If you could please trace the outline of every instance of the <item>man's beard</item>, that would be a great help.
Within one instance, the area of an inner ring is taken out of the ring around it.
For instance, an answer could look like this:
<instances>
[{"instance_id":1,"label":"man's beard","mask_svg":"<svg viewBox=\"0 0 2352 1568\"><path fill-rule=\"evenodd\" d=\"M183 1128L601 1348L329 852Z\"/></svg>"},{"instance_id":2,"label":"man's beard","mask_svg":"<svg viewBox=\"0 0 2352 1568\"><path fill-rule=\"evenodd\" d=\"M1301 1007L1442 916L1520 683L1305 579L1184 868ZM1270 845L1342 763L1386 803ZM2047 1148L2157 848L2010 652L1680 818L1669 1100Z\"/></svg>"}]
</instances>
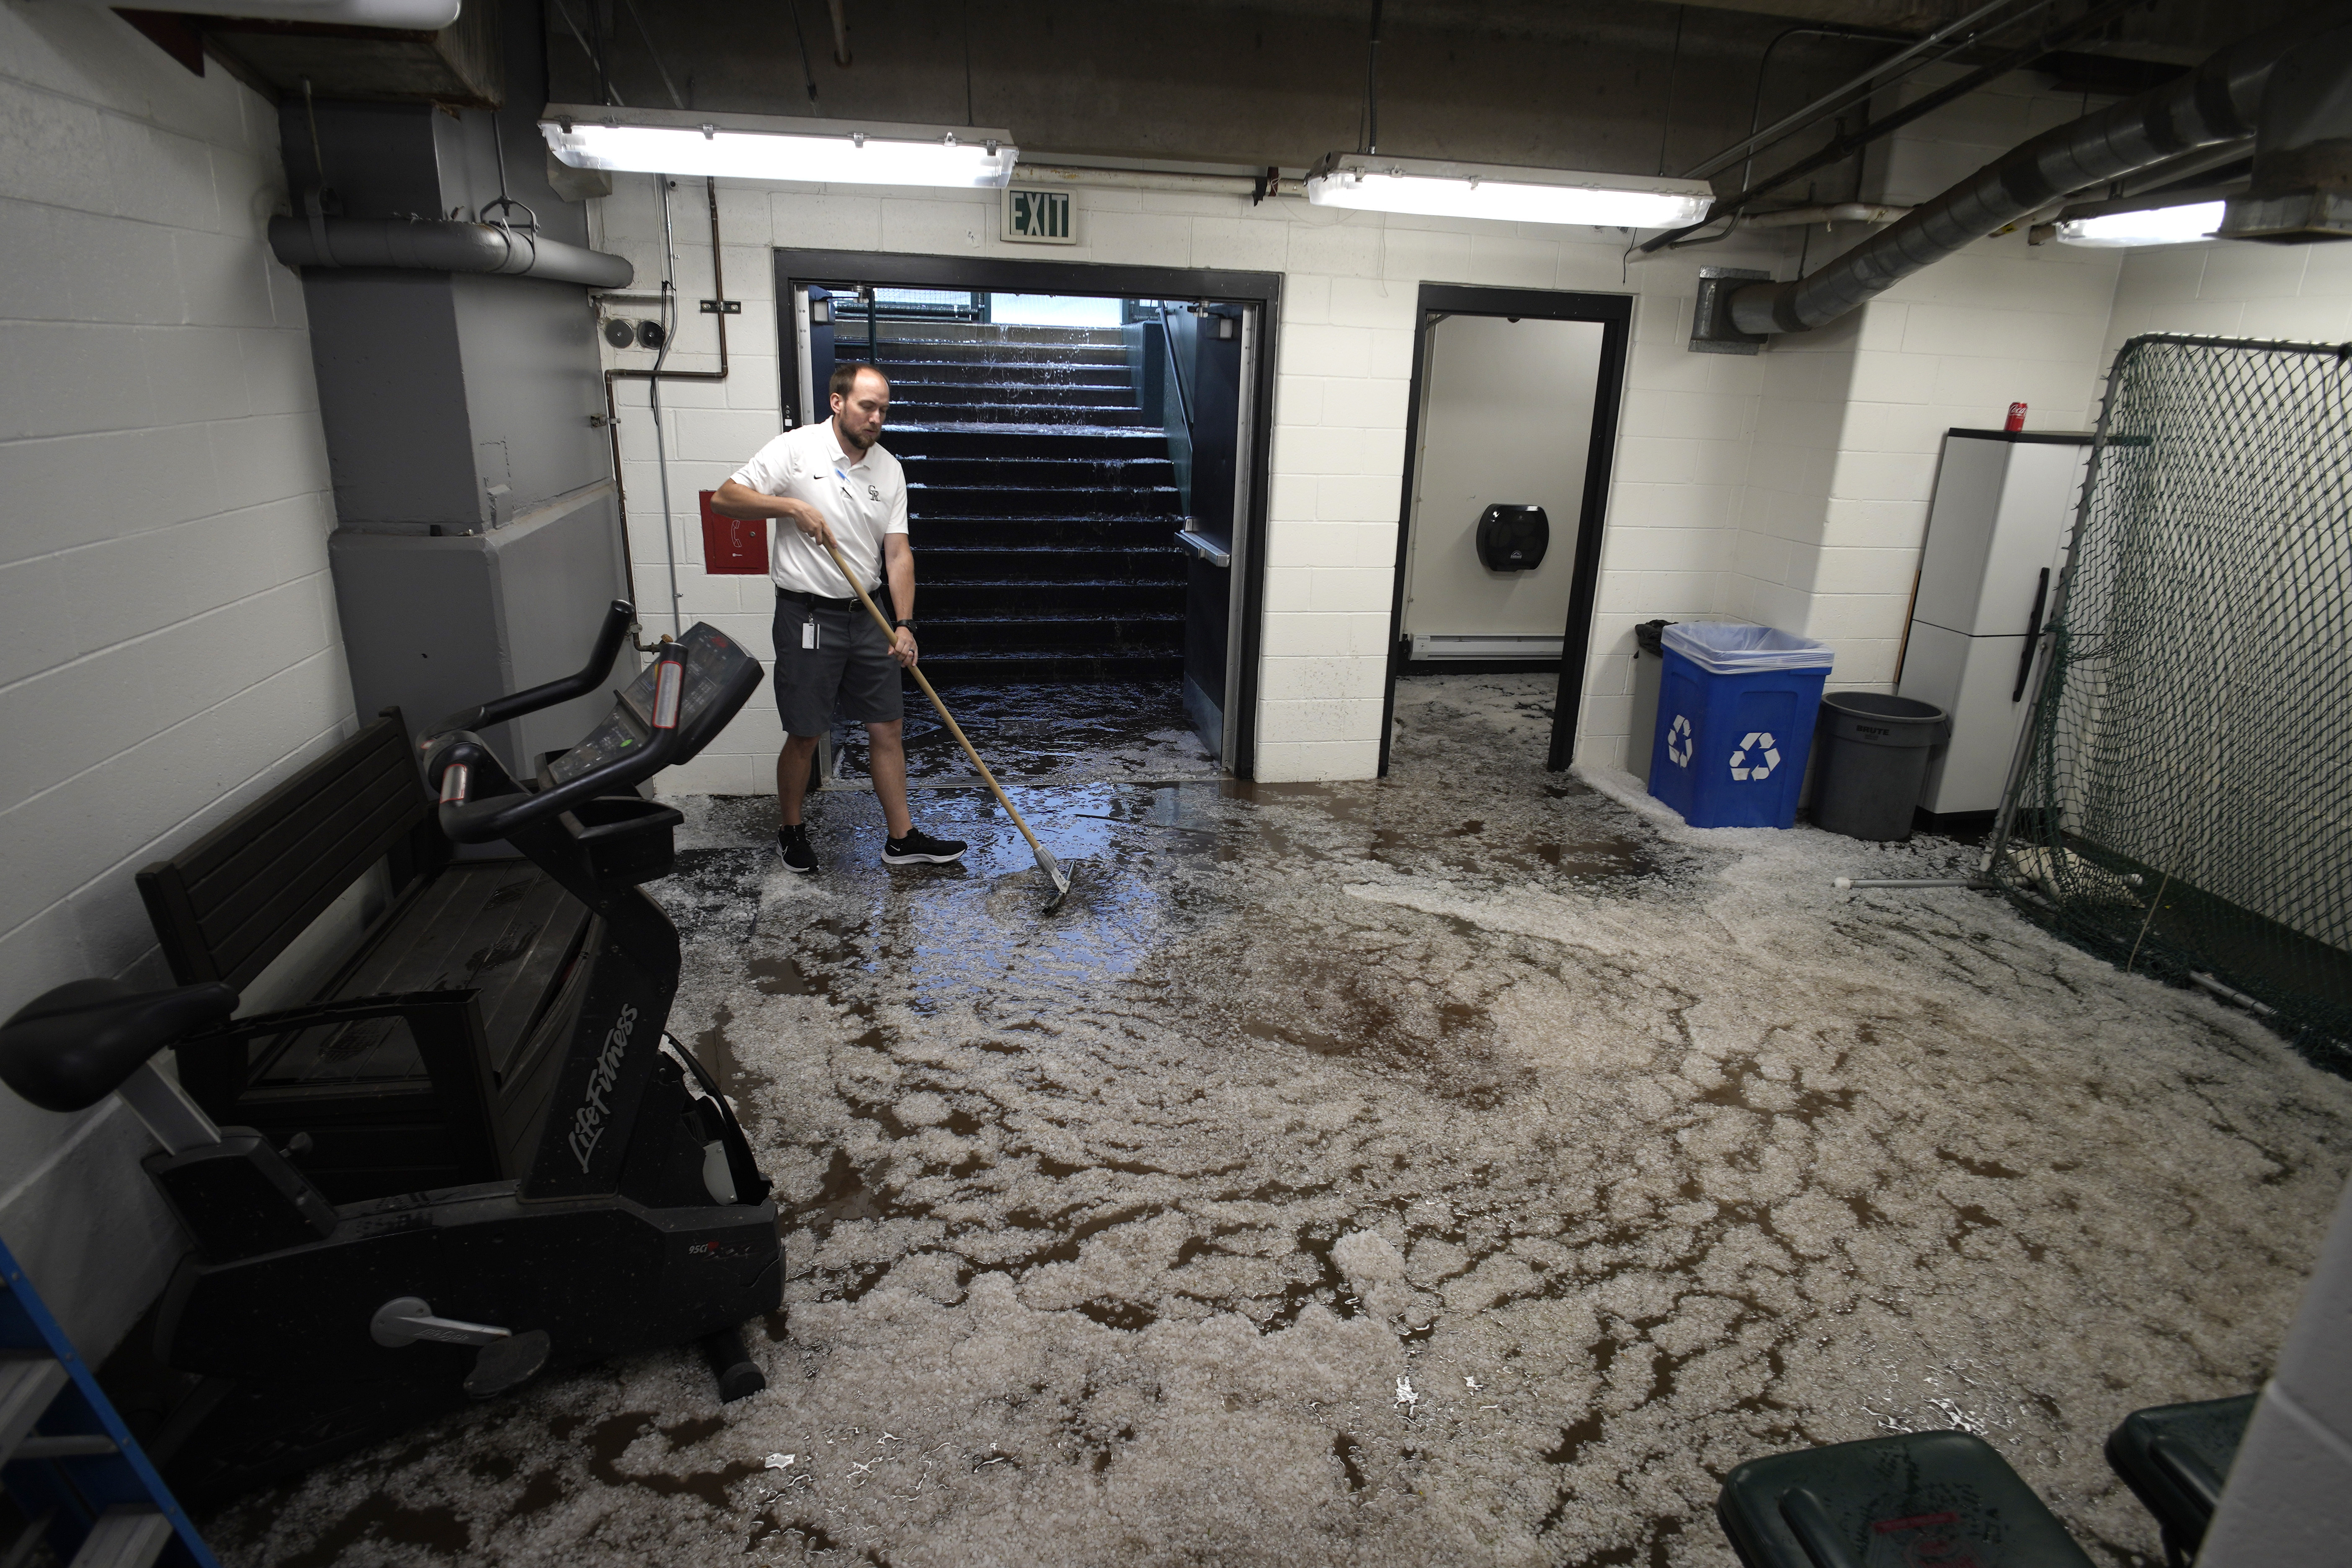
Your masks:
<instances>
[{"instance_id":1,"label":"man's beard","mask_svg":"<svg viewBox=\"0 0 2352 1568\"><path fill-rule=\"evenodd\" d=\"M835 421L836 431L844 442L862 453L871 448L877 437L870 437L862 438L837 416Z\"/></svg>"}]
</instances>

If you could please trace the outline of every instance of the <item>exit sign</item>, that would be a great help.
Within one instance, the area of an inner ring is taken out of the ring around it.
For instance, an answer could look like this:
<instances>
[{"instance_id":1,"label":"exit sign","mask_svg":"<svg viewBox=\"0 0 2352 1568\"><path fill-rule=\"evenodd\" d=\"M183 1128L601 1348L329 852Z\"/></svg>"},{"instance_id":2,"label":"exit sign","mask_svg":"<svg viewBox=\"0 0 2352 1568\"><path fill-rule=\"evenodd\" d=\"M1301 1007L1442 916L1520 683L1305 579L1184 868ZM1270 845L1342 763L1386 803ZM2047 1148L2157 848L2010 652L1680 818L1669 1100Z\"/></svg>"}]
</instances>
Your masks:
<instances>
[{"instance_id":1,"label":"exit sign","mask_svg":"<svg viewBox=\"0 0 2352 1568\"><path fill-rule=\"evenodd\" d=\"M1071 193L1066 190L1049 190L1008 186L1003 193L1003 238L1009 242L1069 245L1076 243Z\"/></svg>"}]
</instances>

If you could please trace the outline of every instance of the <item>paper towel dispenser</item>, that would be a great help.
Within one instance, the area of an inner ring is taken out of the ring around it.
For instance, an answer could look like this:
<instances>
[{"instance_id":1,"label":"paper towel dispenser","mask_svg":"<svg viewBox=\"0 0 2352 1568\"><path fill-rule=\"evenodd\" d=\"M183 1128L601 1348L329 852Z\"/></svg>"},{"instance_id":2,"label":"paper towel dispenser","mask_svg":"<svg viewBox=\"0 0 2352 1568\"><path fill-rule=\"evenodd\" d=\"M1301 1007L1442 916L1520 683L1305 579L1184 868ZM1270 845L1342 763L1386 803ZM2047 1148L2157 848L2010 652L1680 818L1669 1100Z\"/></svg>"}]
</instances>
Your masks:
<instances>
[{"instance_id":1,"label":"paper towel dispenser","mask_svg":"<svg viewBox=\"0 0 2352 1568\"><path fill-rule=\"evenodd\" d=\"M1508 573L1533 571L1541 563L1549 545L1549 532L1547 512L1540 505L1496 504L1486 508L1476 529L1476 547L1482 563L1491 572Z\"/></svg>"}]
</instances>

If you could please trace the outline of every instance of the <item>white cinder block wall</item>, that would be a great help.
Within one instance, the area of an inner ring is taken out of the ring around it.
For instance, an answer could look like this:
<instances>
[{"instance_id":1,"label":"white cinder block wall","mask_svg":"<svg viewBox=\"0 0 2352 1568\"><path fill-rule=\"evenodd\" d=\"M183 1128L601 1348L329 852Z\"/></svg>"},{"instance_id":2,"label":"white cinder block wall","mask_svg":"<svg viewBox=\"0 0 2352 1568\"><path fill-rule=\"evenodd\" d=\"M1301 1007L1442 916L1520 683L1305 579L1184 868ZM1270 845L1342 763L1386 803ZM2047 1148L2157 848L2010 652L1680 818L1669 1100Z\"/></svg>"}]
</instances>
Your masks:
<instances>
[{"instance_id":1,"label":"white cinder block wall","mask_svg":"<svg viewBox=\"0 0 2352 1568\"><path fill-rule=\"evenodd\" d=\"M1779 339L1760 356L1690 354L1684 346L1700 265L1757 266L1785 277L1863 237L1778 230L1628 263L1616 233L1339 213L1284 201L1080 189L1077 247L1050 250L1002 244L993 200L967 194L735 184L720 189L730 294L744 300L729 384L666 387L673 529L685 614L722 624L764 652L771 600L763 580L702 575L694 500L779 427L771 248L821 248L1260 269L1284 273L1256 769L1265 780L1368 778L1376 765L1417 284L1424 281L1615 292L1635 297L1635 317L1578 756L1618 764L1633 724L1633 626L1646 619L1751 618L1829 640L1838 650L1837 684L1885 689L1892 682L1944 431L1997 426L2012 400L2030 403L2032 428L2084 428L2120 262L2116 253L2027 245L2022 232L1981 241L1823 331ZM1922 119L1896 138L1867 176L1867 198L1922 201L2032 134L2084 112L2085 100L2043 93L2022 77ZM625 471L641 601L668 592L645 385L623 383ZM770 704L761 700L672 787L730 793L769 791L777 734ZM650 177L625 176L595 213L602 243L658 277L660 233ZM674 368L709 368L709 319L687 315ZM677 262L682 298L698 299L708 282L707 249L682 237ZM685 181L672 196L677 235L698 236L700 185ZM652 356L630 352L611 363L644 366Z\"/></svg>"},{"instance_id":2,"label":"white cinder block wall","mask_svg":"<svg viewBox=\"0 0 2352 1568\"><path fill-rule=\"evenodd\" d=\"M1758 360L1683 351L1700 261L1769 267L1783 248L1779 238L1625 265L1622 237L1608 232L1335 213L1287 200L1254 207L1244 198L1079 189L1077 246L1047 250L1002 244L992 196L732 184L720 188L729 293L746 301L730 338L733 371L728 384L664 384L675 548L687 617L710 619L767 654L771 595L764 579L703 575L694 493L713 487L780 426L771 251L776 247L892 251L1279 271L1285 276L1273 443L1257 776L1269 780L1363 778L1375 772L1402 481L1414 308L1421 281L1633 294L1635 321L1584 719L1585 745L1617 759L1629 726L1633 626L1658 615L1687 619L1722 614L1725 547L1735 527L1761 378ZM643 383L623 383L623 448L637 591L648 605L668 591L653 435ZM771 704L761 700L669 786L685 792L769 792L778 733ZM659 226L651 178L622 175L614 195L597 204L599 244L632 258L643 281L660 276ZM688 315L671 366L714 368L710 323ZM708 247L679 247L680 295L694 300L709 280ZM677 232L693 235L699 184L684 181L671 195ZM630 352L610 363L643 366L651 356Z\"/></svg>"},{"instance_id":3,"label":"white cinder block wall","mask_svg":"<svg viewBox=\"0 0 2352 1568\"><path fill-rule=\"evenodd\" d=\"M132 877L350 729L353 713L326 569L331 498L299 279L268 258L262 230L283 195L275 109L218 70L195 79L107 11L76 4L0 9L0 1015L62 982L100 974L168 984ZM89 1354L103 1353L160 1287L181 1242L137 1165L147 1137L114 1100L73 1117L39 1111L0 1089L0 1230Z\"/></svg>"},{"instance_id":4,"label":"white cinder block wall","mask_svg":"<svg viewBox=\"0 0 2352 1568\"><path fill-rule=\"evenodd\" d=\"M2311 342L2341 342L2352 338L2352 254L2336 245L2285 246L2214 242L2123 251L2112 317L2095 370L2094 416L2116 353L2132 336L2154 332Z\"/></svg>"},{"instance_id":5,"label":"white cinder block wall","mask_svg":"<svg viewBox=\"0 0 2352 1568\"><path fill-rule=\"evenodd\" d=\"M1766 353L1765 397L1727 614L1819 637L1837 649L1833 687L1892 689L1944 434L1952 427L1999 428L2011 402L2027 402L2029 429L2087 429L2095 411L2083 389L2106 328L2120 253L2053 245L2030 247L2022 230L1986 239L1915 275L1858 311L1816 332L1776 339ZM2030 77L2012 77L1945 108L1895 134L1864 175L1864 199L1910 205L1927 200L2031 136L2099 107L2100 101L2042 91ZM1817 230L1806 267L1863 237L1841 227L1826 248ZM1905 96L1928 91L1946 79L1924 73Z\"/></svg>"},{"instance_id":6,"label":"white cinder block wall","mask_svg":"<svg viewBox=\"0 0 2352 1568\"><path fill-rule=\"evenodd\" d=\"M1891 690L1943 439L1951 427L1999 428L2011 401L2029 404L2028 428L2086 430L2095 414L2084 391L2104 335L2118 263L2114 253L2054 246L2030 247L2021 233L1982 242L1916 275L1852 315L1817 332L1777 341L1768 353L1767 397L1750 488L1733 614L1826 640L1837 650L1834 686ZM1791 451L1779 451L1784 428Z\"/></svg>"}]
</instances>

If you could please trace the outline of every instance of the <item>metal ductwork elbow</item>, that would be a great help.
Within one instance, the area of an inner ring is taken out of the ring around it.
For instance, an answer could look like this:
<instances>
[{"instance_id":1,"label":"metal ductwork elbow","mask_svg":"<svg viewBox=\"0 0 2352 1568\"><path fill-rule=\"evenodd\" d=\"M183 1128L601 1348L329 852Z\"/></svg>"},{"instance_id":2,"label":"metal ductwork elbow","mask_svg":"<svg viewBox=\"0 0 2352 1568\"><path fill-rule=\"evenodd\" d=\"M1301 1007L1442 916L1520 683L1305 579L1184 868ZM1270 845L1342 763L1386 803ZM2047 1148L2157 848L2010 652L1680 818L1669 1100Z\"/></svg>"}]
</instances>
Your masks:
<instances>
[{"instance_id":1,"label":"metal ductwork elbow","mask_svg":"<svg viewBox=\"0 0 2352 1568\"><path fill-rule=\"evenodd\" d=\"M1768 334L1810 331L1836 321L1902 280L2068 194L2129 175L2192 151L2255 135L2274 69L2283 58L2318 40L2328 44L2352 19L2352 3L2315 6L2303 15L2223 49L2179 79L2030 140L1911 213L1909 216L1800 279L1721 289L1711 296L1714 310L1694 326L1695 345L1759 344ZM2333 123L2333 97L2328 111L2315 111L2315 122ZM2339 58L2333 49L2314 49L2314 57Z\"/></svg>"},{"instance_id":2,"label":"metal ductwork elbow","mask_svg":"<svg viewBox=\"0 0 2352 1568\"><path fill-rule=\"evenodd\" d=\"M2270 76L2261 105L2249 190L2229 199L2217 237L2296 243L2352 237L2352 27L2344 26L2283 58Z\"/></svg>"},{"instance_id":3,"label":"metal ductwork elbow","mask_svg":"<svg viewBox=\"0 0 2352 1568\"><path fill-rule=\"evenodd\" d=\"M634 267L625 258L497 225L464 221L283 216L272 218L268 232L272 251L282 263L298 268L368 268L515 276L605 289L625 289L634 279Z\"/></svg>"}]
</instances>

